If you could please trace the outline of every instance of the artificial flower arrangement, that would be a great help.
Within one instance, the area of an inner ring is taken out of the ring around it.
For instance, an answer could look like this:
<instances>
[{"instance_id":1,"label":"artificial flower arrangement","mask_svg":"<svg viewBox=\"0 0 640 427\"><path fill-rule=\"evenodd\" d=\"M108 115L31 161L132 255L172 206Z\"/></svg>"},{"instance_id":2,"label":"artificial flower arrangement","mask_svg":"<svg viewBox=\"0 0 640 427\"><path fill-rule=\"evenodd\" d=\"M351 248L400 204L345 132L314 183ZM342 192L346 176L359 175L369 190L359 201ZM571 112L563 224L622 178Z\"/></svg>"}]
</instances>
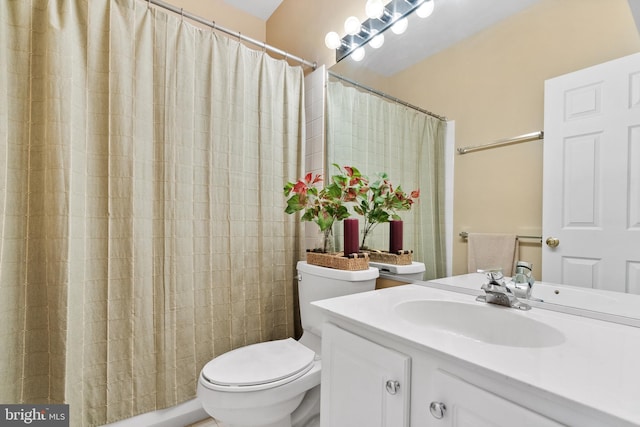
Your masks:
<instances>
[{"instance_id":1,"label":"artificial flower arrangement","mask_svg":"<svg viewBox=\"0 0 640 427\"><path fill-rule=\"evenodd\" d=\"M356 167L333 165L340 172L332 176L329 184L322 188L317 188L322 181L321 175L307 174L304 178L294 182L288 182L284 188L284 197L289 197L285 212L290 214L304 210L301 221L314 221L324 234L323 252L327 252L332 228L335 222L349 218L350 213L348 208L349 204L353 204L353 211L364 218L364 225L361 249L366 249L366 238L378 224L400 219L397 211L409 211L420 194L419 190L411 191L408 196L399 185L394 188L386 173L379 173L379 179L372 183Z\"/></svg>"},{"instance_id":2,"label":"artificial flower arrangement","mask_svg":"<svg viewBox=\"0 0 640 427\"><path fill-rule=\"evenodd\" d=\"M348 166L343 168L334 163L339 172L331 177L331 182L320 190L318 186L322 181L321 175L308 173L304 178L295 182L288 182L284 188L284 196L288 198L285 212L290 214L304 210L301 221L314 221L324 234L323 252L327 252L333 226L336 221L344 220L351 215L346 204L353 203L369 191L366 177L362 176L357 168Z\"/></svg>"},{"instance_id":3,"label":"artificial flower arrangement","mask_svg":"<svg viewBox=\"0 0 640 427\"><path fill-rule=\"evenodd\" d=\"M378 224L401 219L397 212L410 210L415 201L420 197L420 189L411 191L409 195L404 192L400 186L394 187L390 181L386 173L380 173L378 180L368 185L369 191L359 198L359 203L354 206L354 211L364 217L364 225L360 249L367 249L366 240L369 235Z\"/></svg>"}]
</instances>

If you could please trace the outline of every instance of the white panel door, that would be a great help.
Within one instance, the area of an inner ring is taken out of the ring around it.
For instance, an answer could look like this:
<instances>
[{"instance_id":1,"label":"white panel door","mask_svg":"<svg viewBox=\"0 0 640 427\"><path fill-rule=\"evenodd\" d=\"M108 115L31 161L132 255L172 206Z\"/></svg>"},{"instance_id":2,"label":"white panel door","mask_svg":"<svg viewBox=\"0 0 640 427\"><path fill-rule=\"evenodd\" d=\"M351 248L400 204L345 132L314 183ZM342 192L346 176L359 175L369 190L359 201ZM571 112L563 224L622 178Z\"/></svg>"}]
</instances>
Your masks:
<instances>
[{"instance_id":1,"label":"white panel door","mask_svg":"<svg viewBox=\"0 0 640 427\"><path fill-rule=\"evenodd\" d=\"M640 53L622 58L545 81L543 219L543 242L552 237L560 241L556 248L543 243L543 281L640 294Z\"/></svg>"},{"instance_id":2,"label":"white panel door","mask_svg":"<svg viewBox=\"0 0 640 427\"><path fill-rule=\"evenodd\" d=\"M454 375L439 369L433 377L435 398L432 402L445 408L440 412L434 411L429 403L430 410L434 419L431 425L441 427L561 427L561 424L471 384Z\"/></svg>"},{"instance_id":3,"label":"white panel door","mask_svg":"<svg viewBox=\"0 0 640 427\"><path fill-rule=\"evenodd\" d=\"M323 328L321 396L321 427L409 427L410 366L410 357L367 340L330 324L325 324Z\"/></svg>"}]
</instances>

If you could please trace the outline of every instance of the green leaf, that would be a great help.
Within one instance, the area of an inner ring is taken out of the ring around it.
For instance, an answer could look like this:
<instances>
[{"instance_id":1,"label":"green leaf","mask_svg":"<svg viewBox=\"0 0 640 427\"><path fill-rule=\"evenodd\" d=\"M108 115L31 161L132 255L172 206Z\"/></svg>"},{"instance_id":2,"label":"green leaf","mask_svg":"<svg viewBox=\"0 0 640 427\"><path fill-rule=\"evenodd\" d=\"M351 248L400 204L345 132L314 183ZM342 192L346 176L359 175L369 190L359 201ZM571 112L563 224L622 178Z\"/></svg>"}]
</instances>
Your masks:
<instances>
[{"instance_id":1,"label":"green leaf","mask_svg":"<svg viewBox=\"0 0 640 427\"><path fill-rule=\"evenodd\" d=\"M304 205L300 203L299 196L298 194L294 194L291 198L287 200L287 208L286 206L285 211L287 214L291 214L299 211L304 208Z\"/></svg>"},{"instance_id":2,"label":"green leaf","mask_svg":"<svg viewBox=\"0 0 640 427\"><path fill-rule=\"evenodd\" d=\"M321 231L324 231L328 229L333 225L334 219L332 216L325 216L321 214L318 218L316 222L319 226Z\"/></svg>"},{"instance_id":3,"label":"green leaf","mask_svg":"<svg viewBox=\"0 0 640 427\"><path fill-rule=\"evenodd\" d=\"M287 197L293 188L294 186L294 183L290 182L288 182L284 187L283 189L285 197L286 195Z\"/></svg>"},{"instance_id":4,"label":"green leaf","mask_svg":"<svg viewBox=\"0 0 640 427\"><path fill-rule=\"evenodd\" d=\"M325 187L326 194L329 198L334 199L339 199L342 195L342 190L340 186L335 183L333 183Z\"/></svg>"},{"instance_id":5,"label":"green leaf","mask_svg":"<svg viewBox=\"0 0 640 427\"><path fill-rule=\"evenodd\" d=\"M350 215L348 209L344 206L341 205L337 210L334 216L335 216L337 220L342 220L348 218Z\"/></svg>"}]
</instances>

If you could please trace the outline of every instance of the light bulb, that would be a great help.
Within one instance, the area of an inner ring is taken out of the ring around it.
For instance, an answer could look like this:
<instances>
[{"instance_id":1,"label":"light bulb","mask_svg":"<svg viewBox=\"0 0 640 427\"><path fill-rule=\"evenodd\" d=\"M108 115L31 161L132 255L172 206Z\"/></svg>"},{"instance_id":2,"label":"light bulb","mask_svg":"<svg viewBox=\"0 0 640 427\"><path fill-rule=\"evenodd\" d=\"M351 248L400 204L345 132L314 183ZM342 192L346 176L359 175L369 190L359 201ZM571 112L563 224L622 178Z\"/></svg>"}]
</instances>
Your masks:
<instances>
[{"instance_id":1,"label":"light bulb","mask_svg":"<svg viewBox=\"0 0 640 427\"><path fill-rule=\"evenodd\" d=\"M428 17L433 13L435 4L435 0L425 0L423 4L420 5L416 11L416 14L421 18L426 18Z\"/></svg>"},{"instance_id":2,"label":"light bulb","mask_svg":"<svg viewBox=\"0 0 640 427\"><path fill-rule=\"evenodd\" d=\"M408 26L408 22L407 18L403 18L396 21L391 28L392 32L399 35L405 32ZM401 15L398 13L394 14L394 19L398 19Z\"/></svg>"},{"instance_id":3,"label":"light bulb","mask_svg":"<svg viewBox=\"0 0 640 427\"><path fill-rule=\"evenodd\" d=\"M341 41L339 36L337 32L331 32L327 33L325 37L325 45L330 49L336 49L341 46Z\"/></svg>"},{"instance_id":4,"label":"light bulb","mask_svg":"<svg viewBox=\"0 0 640 427\"><path fill-rule=\"evenodd\" d=\"M360 22L358 18L354 16L349 16L346 20L344 24L344 28L346 33L350 35L354 35L358 33L360 30Z\"/></svg>"},{"instance_id":5,"label":"light bulb","mask_svg":"<svg viewBox=\"0 0 640 427\"><path fill-rule=\"evenodd\" d=\"M351 55L350 55L353 60L357 62L361 61L364 57L365 55L365 51L363 47L358 47L353 51Z\"/></svg>"},{"instance_id":6,"label":"light bulb","mask_svg":"<svg viewBox=\"0 0 640 427\"><path fill-rule=\"evenodd\" d=\"M381 17L384 13L384 5L382 0L367 0L365 8L366 14L369 18L373 19L377 19Z\"/></svg>"},{"instance_id":7,"label":"light bulb","mask_svg":"<svg viewBox=\"0 0 640 427\"><path fill-rule=\"evenodd\" d=\"M370 40L369 44L372 48L377 49L381 47L384 43L384 34L380 33L381 34L377 34Z\"/></svg>"}]
</instances>

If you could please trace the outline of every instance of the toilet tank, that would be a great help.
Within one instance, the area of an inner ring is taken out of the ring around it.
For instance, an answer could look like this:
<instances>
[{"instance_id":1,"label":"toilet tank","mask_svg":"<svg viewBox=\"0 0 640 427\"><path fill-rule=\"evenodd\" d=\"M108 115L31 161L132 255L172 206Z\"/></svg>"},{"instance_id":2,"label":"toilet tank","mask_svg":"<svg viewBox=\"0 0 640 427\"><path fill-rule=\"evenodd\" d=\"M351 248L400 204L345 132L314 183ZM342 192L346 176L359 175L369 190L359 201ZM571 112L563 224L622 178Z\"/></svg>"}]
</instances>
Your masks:
<instances>
[{"instance_id":1,"label":"toilet tank","mask_svg":"<svg viewBox=\"0 0 640 427\"><path fill-rule=\"evenodd\" d=\"M374 290L376 285L376 279L379 275L379 269L370 267L366 270L353 271L333 269L309 264L305 261L299 261L297 265L298 277L298 292L302 327L305 332L311 332L319 336L321 335L322 317L321 311L316 307L312 306L311 302L324 299Z\"/></svg>"},{"instance_id":2,"label":"toilet tank","mask_svg":"<svg viewBox=\"0 0 640 427\"><path fill-rule=\"evenodd\" d=\"M376 262L370 262L369 265L378 269L382 272L389 276L397 276L397 279L401 281L405 280L410 281L423 280L426 268L424 263L414 261L408 265L398 265Z\"/></svg>"}]
</instances>

